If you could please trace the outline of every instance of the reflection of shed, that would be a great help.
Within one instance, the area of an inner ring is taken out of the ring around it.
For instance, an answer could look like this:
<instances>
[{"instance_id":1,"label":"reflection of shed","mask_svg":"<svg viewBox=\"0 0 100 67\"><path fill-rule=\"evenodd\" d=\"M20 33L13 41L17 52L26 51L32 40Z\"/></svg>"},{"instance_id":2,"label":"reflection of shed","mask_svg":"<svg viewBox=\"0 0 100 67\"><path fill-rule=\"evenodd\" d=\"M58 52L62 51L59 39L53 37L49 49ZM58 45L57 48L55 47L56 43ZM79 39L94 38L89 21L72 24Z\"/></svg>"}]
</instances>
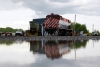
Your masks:
<instances>
[{"instance_id":1,"label":"reflection of shed","mask_svg":"<svg viewBox=\"0 0 100 67\"><path fill-rule=\"evenodd\" d=\"M30 41L30 51L32 51L34 53L44 54L44 50L43 52L41 41Z\"/></svg>"},{"instance_id":2,"label":"reflection of shed","mask_svg":"<svg viewBox=\"0 0 100 67\"><path fill-rule=\"evenodd\" d=\"M47 41L44 46L44 50L46 54L47 57L52 59L56 58L60 58L63 54L69 53L71 49L70 47L71 43L70 45L71 42L61 41L58 42L54 41Z\"/></svg>"}]
</instances>

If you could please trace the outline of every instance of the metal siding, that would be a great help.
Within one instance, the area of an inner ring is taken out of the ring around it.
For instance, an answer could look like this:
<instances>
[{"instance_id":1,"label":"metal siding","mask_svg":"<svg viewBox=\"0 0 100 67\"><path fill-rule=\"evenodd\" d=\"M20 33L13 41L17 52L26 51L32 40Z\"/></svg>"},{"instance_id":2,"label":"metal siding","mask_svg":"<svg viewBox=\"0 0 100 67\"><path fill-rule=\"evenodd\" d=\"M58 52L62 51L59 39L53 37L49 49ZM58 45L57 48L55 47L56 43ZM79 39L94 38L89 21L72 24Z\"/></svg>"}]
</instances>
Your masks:
<instances>
[{"instance_id":1,"label":"metal siding","mask_svg":"<svg viewBox=\"0 0 100 67\"><path fill-rule=\"evenodd\" d=\"M40 18L36 19L33 19L33 21L38 22L40 24L42 24L45 20L47 18Z\"/></svg>"},{"instance_id":2,"label":"metal siding","mask_svg":"<svg viewBox=\"0 0 100 67\"><path fill-rule=\"evenodd\" d=\"M68 19L62 18L60 19L70 24L72 22Z\"/></svg>"},{"instance_id":3,"label":"metal siding","mask_svg":"<svg viewBox=\"0 0 100 67\"><path fill-rule=\"evenodd\" d=\"M69 23L62 20L60 20L59 23L59 28L67 29L67 28L69 24Z\"/></svg>"},{"instance_id":4,"label":"metal siding","mask_svg":"<svg viewBox=\"0 0 100 67\"><path fill-rule=\"evenodd\" d=\"M58 28L59 26L58 27L59 21L60 20L53 18L48 18L46 19L44 24L45 24L44 28L50 28L48 27Z\"/></svg>"},{"instance_id":5,"label":"metal siding","mask_svg":"<svg viewBox=\"0 0 100 67\"><path fill-rule=\"evenodd\" d=\"M66 19L59 15L55 16L57 15L54 16L59 17L59 19L49 17L49 19L47 16L51 16L52 15L47 15L46 18L45 22L44 23L44 28L48 28L52 27L53 28L60 28L60 27L64 28L64 29L68 27L68 25L72 22L68 19Z\"/></svg>"}]
</instances>

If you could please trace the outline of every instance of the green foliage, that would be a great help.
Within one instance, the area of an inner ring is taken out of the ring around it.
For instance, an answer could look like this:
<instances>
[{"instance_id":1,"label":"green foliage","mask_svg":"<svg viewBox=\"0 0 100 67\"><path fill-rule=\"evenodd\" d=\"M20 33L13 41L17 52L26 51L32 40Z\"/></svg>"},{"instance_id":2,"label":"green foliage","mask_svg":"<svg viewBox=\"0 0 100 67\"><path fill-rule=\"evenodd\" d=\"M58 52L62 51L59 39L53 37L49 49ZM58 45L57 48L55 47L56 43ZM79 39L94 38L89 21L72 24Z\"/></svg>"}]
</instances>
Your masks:
<instances>
[{"instance_id":1,"label":"green foliage","mask_svg":"<svg viewBox=\"0 0 100 67\"><path fill-rule=\"evenodd\" d=\"M13 44L15 42L13 41L0 41L0 45L4 44L9 45Z\"/></svg>"},{"instance_id":2,"label":"green foliage","mask_svg":"<svg viewBox=\"0 0 100 67\"><path fill-rule=\"evenodd\" d=\"M76 40L78 41L73 41L73 43L71 47L72 49L76 48L77 49L82 47L85 48L88 40L82 40L84 41Z\"/></svg>"},{"instance_id":3,"label":"green foliage","mask_svg":"<svg viewBox=\"0 0 100 67\"><path fill-rule=\"evenodd\" d=\"M5 27L7 28L0 28L0 32L16 32L18 30L23 30L21 29L14 29L10 27Z\"/></svg>"},{"instance_id":4,"label":"green foliage","mask_svg":"<svg viewBox=\"0 0 100 67\"><path fill-rule=\"evenodd\" d=\"M98 35L100 35L100 33L97 29Z\"/></svg>"},{"instance_id":5,"label":"green foliage","mask_svg":"<svg viewBox=\"0 0 100 67\"><path fill-rule=\"evenodd\" d=\"M75 25L73 21L71 24L71 26L74 31L74 27L76 31L83 31L87 33L89 33L89 29L88 31L85 24L75 23Z\"/></svg>"}]
</instances>

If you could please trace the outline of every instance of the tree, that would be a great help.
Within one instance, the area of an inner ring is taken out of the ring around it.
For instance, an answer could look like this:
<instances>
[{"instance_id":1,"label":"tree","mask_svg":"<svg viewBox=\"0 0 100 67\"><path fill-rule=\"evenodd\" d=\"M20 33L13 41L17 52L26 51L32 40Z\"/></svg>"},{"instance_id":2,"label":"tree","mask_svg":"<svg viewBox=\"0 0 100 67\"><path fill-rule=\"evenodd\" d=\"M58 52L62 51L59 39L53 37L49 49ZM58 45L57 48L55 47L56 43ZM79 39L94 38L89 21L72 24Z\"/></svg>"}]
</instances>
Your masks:
<instances>
[{"instance_id":1,"label":"tree","mask_svg":"<svg viewBox=\"0 0 100 67\"><path fill-rule=\"evenodd\" d=\"M85 24L75 23L75 25L73 21L71 24L71 26L74 31L74 25L75 27L75 31L80 31L78 32L83 31L86 33L89 33L89 29L88 31Z\"/></svg>"}]
</instances>

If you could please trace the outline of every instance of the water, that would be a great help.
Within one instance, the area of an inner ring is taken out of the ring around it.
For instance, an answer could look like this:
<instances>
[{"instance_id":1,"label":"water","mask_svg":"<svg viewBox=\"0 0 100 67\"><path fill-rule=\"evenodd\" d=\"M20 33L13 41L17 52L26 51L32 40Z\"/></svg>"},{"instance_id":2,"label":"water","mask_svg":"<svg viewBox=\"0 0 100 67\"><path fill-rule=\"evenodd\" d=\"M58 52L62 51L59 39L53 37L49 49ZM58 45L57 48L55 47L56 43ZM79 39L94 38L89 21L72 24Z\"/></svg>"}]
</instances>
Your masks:
<instances>
[{"instance_id":1,"label":"water","mask_svg":"<svg viewBox=\"0 0 100 67\"><path fill-rule=\"evenodd\" d=\"M99 67L100 65L100 40L87 40L73 41L69 40L71 41L61 40L63 41L29 41L31 42L27 41L0 41L0 67Z\"/></svg>"}]
</instances>

